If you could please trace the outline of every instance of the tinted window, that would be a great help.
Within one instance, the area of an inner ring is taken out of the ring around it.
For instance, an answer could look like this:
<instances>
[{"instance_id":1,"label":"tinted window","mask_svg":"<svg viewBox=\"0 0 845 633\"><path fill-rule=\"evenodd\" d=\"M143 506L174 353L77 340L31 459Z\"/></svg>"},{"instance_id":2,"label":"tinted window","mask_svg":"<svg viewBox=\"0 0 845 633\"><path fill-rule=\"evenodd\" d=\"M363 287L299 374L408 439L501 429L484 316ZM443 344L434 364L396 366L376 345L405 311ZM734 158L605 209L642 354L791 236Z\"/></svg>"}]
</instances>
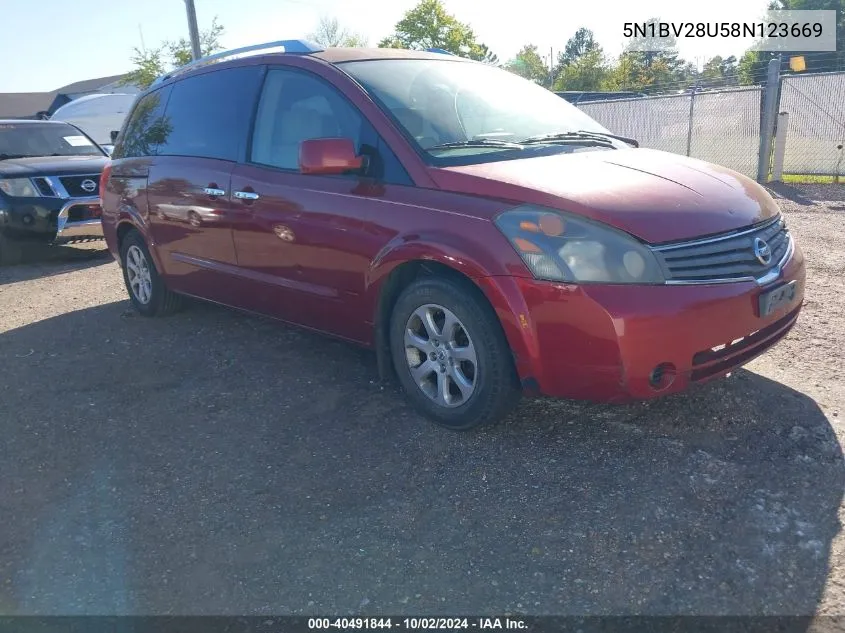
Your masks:
<instances>
[{"instance_id":1,"label":"tinted window","mask_svg":"<svg viewBox=\"0 0 845 633\"><path fill-rule=\"evenodd\" d=\"M177 81L174 85L165 111L168 130L158 148L158 155L194 156L236 161L246 140L252 111L262 72L262 66L244 66L211 72Z\"/></svg>"},{"instance_id":2,"label":"tinted window","mask_svg":"<svg viewBox=\"0 0 845 633\"><path fill-rule=\"evenodd\" d=\"M150 93L140 99L134 108L120 136L112 154L113 158L119 158L140 157L154 155L158 146L170 132L171 126L164 113L171 87L167 87Z\"/></svg>"},{"instance_id":3,"label":"tinted window","mask_svg":"<svg viewBox=\"0 0 845 633\"><path fill-rule=\"evenodd\" d=\"M305 72L283 69L271 69L267 75L258 108L252 141L251 158L252 162L290 170L299 170L298 156L301 142L308 139L340 137L351 138L359 153L370 157L367 176L398 184L412 184L411 180L394 154L348 99L326 81Z\"/></svg>"}]
</instances>

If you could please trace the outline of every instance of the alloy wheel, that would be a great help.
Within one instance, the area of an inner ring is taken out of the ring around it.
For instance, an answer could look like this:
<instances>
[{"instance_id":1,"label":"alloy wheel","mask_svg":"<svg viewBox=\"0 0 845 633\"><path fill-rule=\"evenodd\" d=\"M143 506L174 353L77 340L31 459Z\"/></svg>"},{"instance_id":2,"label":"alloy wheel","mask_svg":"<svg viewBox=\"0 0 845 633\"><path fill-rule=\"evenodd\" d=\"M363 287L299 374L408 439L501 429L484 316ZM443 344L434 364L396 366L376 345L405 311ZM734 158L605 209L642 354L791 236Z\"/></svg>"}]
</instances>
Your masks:
<instances>
[{"instance_id":1,"label":"alloy wheel","mask_svg":"<svg viewBox=\"0 0 845 633\"><path fill-rule=\"evenodd\" d=\"M466 403L474 393L478 379L478 363L476 351L468 331L454 313L441 305L427 304L415 309L407 321L404 335L405 355L410 373L415 383L426 396L442 407L455 407Z\"/></svg>"},{"instance_id":2,"label":"alloy wheel","mask_svg":"<svg viewBox=\"0 0 845 633\"><path fill-rule=\"evenodd\" d=\"M133 295L138 302L145 305L150 302L152 295L152 281L149 264L145 255L138 246L133 244L128 249L126 253L126 261L127 277L130 289Z\"/></svg>"}]
</instances>

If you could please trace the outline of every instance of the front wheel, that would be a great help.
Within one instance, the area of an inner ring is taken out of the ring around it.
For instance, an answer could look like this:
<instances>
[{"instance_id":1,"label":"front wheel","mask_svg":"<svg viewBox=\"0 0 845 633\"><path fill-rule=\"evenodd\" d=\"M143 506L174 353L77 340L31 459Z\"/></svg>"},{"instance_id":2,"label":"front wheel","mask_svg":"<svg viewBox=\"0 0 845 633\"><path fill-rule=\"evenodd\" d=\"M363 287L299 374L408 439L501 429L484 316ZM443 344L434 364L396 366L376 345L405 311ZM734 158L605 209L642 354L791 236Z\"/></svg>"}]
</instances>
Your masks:
<instances>
[{"instance_id":1,"label":"front wheel","mask_svg":"<svg viewBox=\"0 0 845 633\"><path fill-rule=\"evenodd\" d=\"M424 278L413 283L402 293L394 307L390 328L391 354L399 381L408 397L419 410L435 422L453 430L467 430L480 425L494 423L503 417L518 401L519 391L510 349L494 313L475 287L443 278Z\"/></svg>"},{"instance_id":2,"label":"front wheel","mask_svg":"<svg viewBox=\"0 0 845 633\"><path fill-rule=\"evenodd\" d=\"M148 316L162 316L176 311L181 306L181 297L168 289L156 270L151 256L143 238L136 230L132 230L124 239L120 248L121 261L125 283L131 302L141 315Z\"/></svg>"}]
</instances>

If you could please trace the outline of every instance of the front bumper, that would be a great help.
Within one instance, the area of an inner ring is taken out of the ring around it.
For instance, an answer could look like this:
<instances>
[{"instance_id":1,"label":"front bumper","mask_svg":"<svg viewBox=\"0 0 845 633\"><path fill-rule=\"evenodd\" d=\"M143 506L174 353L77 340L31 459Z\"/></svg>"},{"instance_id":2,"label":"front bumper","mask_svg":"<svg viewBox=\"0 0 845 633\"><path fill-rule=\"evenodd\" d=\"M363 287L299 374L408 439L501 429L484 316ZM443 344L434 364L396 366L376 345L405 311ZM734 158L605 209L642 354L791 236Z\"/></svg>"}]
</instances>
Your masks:
<instances>
[{"instance_id":1,"label":"front bumper","mask_svg":"<svg viewBox=\"0 0 845 633\"><path fill-rule=\"evenodd\" d=\"M102 236L100 199L95 196L66 199L46 197L38 198L12 198L6 197L0 201L0 228L9 238L24 240L33 239L50 241L60 238L70 238L82 236Z\"/></svg>"},{"instance_id":2,"label":"front bumper","mask_svg":"<svg viewBox=\"0 0 845 633\"><path fill-rule=\"evenodd\" d=\"M56 238L68 238L86 236L103 236L103 232L101 220L101 210L99 197L93 197L69 199L62 207L57 216L57 229Z\"/></svg>"},{"instance_id":3,"label":"front bumper","mask_svg":"<svg viewBox=\"0 0 845 633\"><path fill-rule=\"evenodd\" d=\"M798 317L803 301L805 274L804 256L797 246L776 280L763 287L753 282L721 284L640 286L622 285L573 285L513 277L487 278L479 281L497 311L515 355L518 373L528 390L556 397L612 402L652 398L684 390L691 385L721 377L767 350L788 333ZM759 317L758 298L760 293L795 279L796 291L793 301L767 317Z\"/></svg>"}]
</instances>

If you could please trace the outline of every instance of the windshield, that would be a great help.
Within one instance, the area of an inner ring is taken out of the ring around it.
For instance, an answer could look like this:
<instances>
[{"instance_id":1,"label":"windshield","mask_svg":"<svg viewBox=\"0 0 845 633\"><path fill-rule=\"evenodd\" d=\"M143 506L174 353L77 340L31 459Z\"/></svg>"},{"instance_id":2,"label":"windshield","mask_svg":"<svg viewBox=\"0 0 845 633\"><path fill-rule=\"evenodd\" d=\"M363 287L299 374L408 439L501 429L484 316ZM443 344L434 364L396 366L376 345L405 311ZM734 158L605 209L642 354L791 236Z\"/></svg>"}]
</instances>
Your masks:
<instances>
[{"instance_id":1,"label":"windshield","mask_svg":"<svg viewBox=\"0 0 845 633\"><path fill-rule=\"evenodd\" d=\"M472 156L482 158L495 152L515 152L513 144L532 137L580 131L607 133L606 129L580 110L545 88L511 73L485 64L446 60L385 59L342 63L343 69L360 83L393 117L430 157ZM516 151L532 151L517 147ZM468 141L481 141L471 145Z\"/></svg>"},{"instance_id":2,"label":"windshield","mask_svg":"<svg viewBox=\"0 0 845 633\"><path fill-rule=\"evenodd\" d=\"M88 156L92 155L103 156L102 152L88 137L72 126L58 123L22 122L0 123L0 159L14 157L73 156Z\"/></svg>"}]
</instances>

